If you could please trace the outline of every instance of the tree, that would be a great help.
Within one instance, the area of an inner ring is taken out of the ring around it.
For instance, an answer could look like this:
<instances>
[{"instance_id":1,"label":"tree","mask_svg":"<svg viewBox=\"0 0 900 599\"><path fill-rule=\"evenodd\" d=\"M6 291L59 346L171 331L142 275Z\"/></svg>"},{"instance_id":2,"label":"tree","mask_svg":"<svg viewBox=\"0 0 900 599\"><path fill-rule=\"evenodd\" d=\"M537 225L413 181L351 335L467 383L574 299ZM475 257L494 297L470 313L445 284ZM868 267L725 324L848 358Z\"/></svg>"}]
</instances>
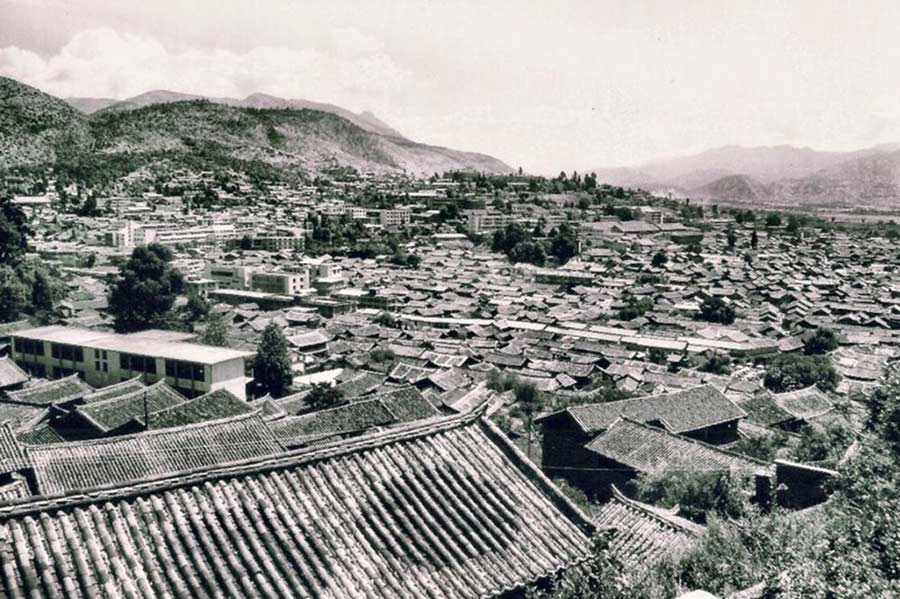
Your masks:
<instances>
[{"instance_id":1,"label":"tree","mask_svg":"<svg viewBox=\"0 0 900 599\"><path fill-rule=\"evenodd\" d=\"M737 236L736 232L733 227L729 227L726 232L727 244L729 249L734 250L737 240Z\"/></svg>"},{"instance_id":2,"label":"tree","mask_svg":"<svg viewBox=\"0 0 900 599\"><path fill-rule=\"evenodd\" d=\"M617 316L619 320L628 321L642 316L648 311L653 309L654 305L653 300L645 297L639 300L633 295L629 293L624 296L624 305L619 310Z\"/></svg>"},{"instance_id":3,"label":"tree","mask_svg":"<svg viewBox=\"0 0 900 599\"><path fill-rule=\"evenodd\" d=\"M736 317L736 313L734 307L726 302L718 296L711 296L704 299L700 308L700 318L704 321L725 324L729 324L733 323Z\"/></svg>"},{"instance_id":4,"label":"tree","mask_svg":"<svg viewBox=\"0 0 900 599\"><path fill-rule=\"evenodd\" d=\"M781 216L777 213L769 213L766 217L765 222L765 226L769 228L775 227L779 227L782 223Z\"/></svg>"},{"instance_id":5,"label":"tree","mask_svg":"<svg viewBox=\"0 0 900 599\"><path fill-rule=\"evenodd\" d=\"M328 383L315 383L309 392L304 398L305 402L311 407L317 410L329 408L339 405L343 400L343 394L340 390Z\"/></svg>"},{"instance_id":6,"label":"tree","mask_svg":"<svg viewBox=\"0 0 900 599\"><path fill-rule=\"evenodd\" d=\"M6 322L14 320L18 317L21 310L25 307L27 299L27 289L22 283L14 270L9 266L5 264L0 264L0 322Z\"/></svg>"},{"instance_id":7,"label":"tree","mask_svg":"<svg viewBox=\"0 0 900 599\"><path fill-rule=\"evenodd\" d=\"M185 311L189 322L192 323L206 318L212 308L209 302L199 295L195 293L189 293Z\"/></svg>"},{"instance_id":8,"label":"tree","mask_svg":"<svg viewBox=\"0 0 900 599\"><path fill-rule=\"evenodd\" d=\"M98 216L100 213L96 199L94 195L90 194L85 200L81 207L78 210L78 215L88 217Z\"/></svg>"},{"instance_id":9,"label":"tree","mask_svg":"<svg viewBox=\"0 0 900 599\"><path fill-rule=\"evenodd\" d=\"M667 360L667 354L664 349L658 348L651 348L648 353L647 357L650 362L661 365L665 364Z\"/></svg>"},{"instance_id":10,"label":"tree","mask_svg":"<svg viewBox=\"0 0 900 599\"><path fill-rule=\"evenodd\" d=\"M543 266L546 260L546 256L543 247L538 243L531 241L525 241L519 243L512 248L508 255L511 262L516 263L529 263L538 266Z\"/></svg>"},{"instance_id":11,"label":"tree","mask_svg":"<svg viewBox=\"0 0 900 599\"><path fill-rule=\"evenodd\" d=\"M254 376L257 386L263 393L267 393L276 398L280 397L286 394L292 383L293 377L287 339L279 326L273 322L266 326L260 338L254 363Z\"/></svg>"},{"instance_id":12,"label":"tree","mask_svg":"<svg viewBox=\"0 0 900 599\"><path fill-rule=\"evenodd\" d=\"M704 363L700 366L700 370L702 371L720 375L729 373L732 361L730 356L726 353L717 351L709 351Z\"/></svg>"},{"instance_id":13,"label":"tree","mask_svg":"<svg viewBox=\"0 0 900 599\"><path fill-rule=\"evenodd\" d=\"M653 267L659 268L665 265L668 261L668 257L664 249L660 249L654 254L652 258L651 263Z\"/></svg>"},{"instance_id":14,"label":"tree","mask_svg":"<svg viewBox=\"0 0 900 599\"><path fill-rule=\"evenodd\" d=\"M114 327L117 332L126 333L162 326L166 321L178 293L184 290L184 280L181 274L171 266L172 255L170 249L158 244L136 247L128 262L122 266L118 277L112 286L109 295L109 312L114 316Z\"/></svg>"},{"instance_id":15,"label":"tree","mask_svg":"<svg viewBox=\"0 0 900 599\"><path fill-rule=\"evenodd\" d=\"M807 355L815 355L826 354L838 348L838 342L835 333L830 329L822 327L818 327L813 332L808 335L804 341L804 350Z\"/></svg>"},{"instance_id":16,"label":"tree","mask_svg":"<svg viewBox=\"0 0 900 599\"><path fill-rule=\"evenodd\" d=\"M798 232L799 228L799 221L796 215L791 214L788 218L788 222L786 226L786 232L790 233L794 233Z\"/></svg>"},{"instance_id":17,"label":"tree","mask_svg":"<svg viewBox=\"0 0 900 599\"><path fill-rule=\"evenodd\" d=\"M836 464L853 441L854 437L853 432L844 426L834 424L823 430L808 426L803 429L798 446L792 451L792 458L797 461L807 463L816 462L831 466Z\"/></svg>"},{"instance_id":18,"label":"tree","mask_svg":"<svg viewBox=\"0 0 900 599\"><path fill-rule=\"evenodd\" d=\"M28 245L28 237L30 233L24 212L7 197L0 201L0 264L15 266L25 255Z\"/></svg>"},{"instance_id":19,"label":"tree","mask_svg":"<svg viewBox=\"0 0 900 599\"><path fill-rule=\"evenodd\" d=\"M531 456L531 443L533 423L534 417L539 413L543 406L543 398L534 384L529 382L517 381L513 388L515 400L515 407L516 411L525 417L527 426L527 454L530 459Z\"/></svg>"},{"instance_id":20,"label":"tree","mask_svg":"<svg viewBox=\"0 0 900 599\"><path fill-rule=\"evenodd\" d=\"M35 274L31 295L31 303L32 309L36 312L48 313L53 311L54 307L54 294L53 289L45 271L38 271Z\"/></svg>"},{"instance_id":21,"label":"tree","mask_svg":"<svg viewBox=\"0 0 900 599\"><path fill-rule=\"evenodd\" d=\"M764 383L767 388L775 392L787 392L807 387L814 384L824 391L830 391L835 389L839 381L839 376L833 367L828 356L809 356L785 354L774 359L768 366L764 379Z\"/></svg>"},{"instance_id":22,"label":"tree","mask_svg":"<svg viewBox=\"0 0 900 599\"><path fill-rule=\"evenodd\" d=\"M572 228L568 225L564 223L558 229L557 233L552 239L550 246L550 252L560 263L564 263L576 255L578 248L578 243L577 236Z\"/></svg>"},{"instance_id":23,"label":"tree","mask_svg":"<svg viewBox=\"0 0 900 599\"><path fill-rule=\"evenodd\" d=\"M200 337L200 342L207 345L223 347L227 346L227 341L228 329L224 318L219 312L211 312L206 319L206 325L204 330Z\"/></svg>"},{"instance_id":24,"label":"tree","mask_svg":"<svg viewBox=\"0 0 900 599\"><path fill-rule=\"evenodd\" d=\"M751 238L750 243L751 247L753 250L757 249L758 245L758 234L755 228L754 228L751 234Z\"/></svg>"}]
</instances>

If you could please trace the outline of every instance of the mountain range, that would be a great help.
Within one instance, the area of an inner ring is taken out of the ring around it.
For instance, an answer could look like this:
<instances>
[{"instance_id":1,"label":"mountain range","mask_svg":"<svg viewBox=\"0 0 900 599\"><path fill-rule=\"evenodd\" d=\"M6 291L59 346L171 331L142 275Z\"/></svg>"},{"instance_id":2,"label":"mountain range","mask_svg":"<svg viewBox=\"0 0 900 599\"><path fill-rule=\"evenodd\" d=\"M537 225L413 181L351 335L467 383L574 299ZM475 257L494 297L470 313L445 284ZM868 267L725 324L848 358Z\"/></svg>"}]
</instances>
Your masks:
<instances>
[{"instance_id":1,"label":"mountain range","mask_svg":"<svg viewBox=\"0 0 900 599\"><path fill-rule=\"evenodd\" d=\"M119 170L144 169L161 159L174 164L180 160L262 167L269 172L278 171L313 175L337 166L355 168L360 171L421 174L466 169L495 173L512 172L508 166L494 157L411 141L370 113L356 113L333 105L254 94L243 99L209 98L166 91L153 91L121 101L103 98L70 98L65 101L12 79L0 77L0 169L46 165L75 160L97 164L115 162Z\"/></svg>"},{"instance_id":2,"label":"mountain range","mask_svg":"<svg viewBox=\"0 0 900 599\"><path fill-rule=\"evenodd\" d=\"M890 208L900 203L900 144L883 144L850 152L830 152L784 145L763 147L725 146L693 155L652 161L637 166L593 170L601 181L615 185L644 188L677 196L740 203Z\"/></svg>"}]
</instances>

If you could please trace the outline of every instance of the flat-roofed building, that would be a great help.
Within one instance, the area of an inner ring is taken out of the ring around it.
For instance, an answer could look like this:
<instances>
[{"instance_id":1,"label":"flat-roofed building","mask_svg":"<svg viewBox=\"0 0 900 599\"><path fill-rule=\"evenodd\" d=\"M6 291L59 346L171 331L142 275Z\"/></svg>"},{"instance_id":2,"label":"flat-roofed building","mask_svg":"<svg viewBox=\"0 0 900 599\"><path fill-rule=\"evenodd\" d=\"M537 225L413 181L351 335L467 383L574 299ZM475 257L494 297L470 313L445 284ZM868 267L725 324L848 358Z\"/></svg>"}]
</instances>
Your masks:
<instances>
[{"instance_id":1,"label":"flat-roofed building","mask_svg":"<svg viewBox=\"0 0 900 599\"><path fill-rule=\"evenodd\" d=\"M129 334L118 334L57 325L21 330L13 334L12 358L20 367L36 376L57 379L77 373L93 387L100 387L139 377L148 384L162 380L189 398L224 388L242 399L246 398L245 387L249 380L246 365L253 353L187 342L192 335L170 331L152 330Z\"/></svg>"},{"instance_id":2,"label":"flat-roofed building","mask_svg":"<svg viewBox=\"0 0 900 599\"><path fill-rule=\"evenodd\" d=\"M296 295L309 288L310 284L308 271L304 270L299 272L279 272L275 271L267 272L253 272L250 276L250 285L251 289L264 292L285 295Z\"/></svg>"}]
</instances>

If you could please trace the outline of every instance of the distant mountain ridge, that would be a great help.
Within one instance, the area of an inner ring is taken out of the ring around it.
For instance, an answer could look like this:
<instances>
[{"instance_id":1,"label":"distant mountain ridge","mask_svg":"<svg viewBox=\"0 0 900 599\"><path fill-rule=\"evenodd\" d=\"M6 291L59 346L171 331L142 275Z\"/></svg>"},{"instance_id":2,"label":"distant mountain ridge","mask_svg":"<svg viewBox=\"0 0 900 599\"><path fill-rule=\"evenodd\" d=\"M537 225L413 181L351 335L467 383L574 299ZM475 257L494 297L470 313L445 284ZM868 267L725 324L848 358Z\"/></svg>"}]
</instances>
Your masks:
<instances>
[{"instance_id":1,"label":"distant mountain ridge","mask_svg":"<svg viewBox=\"0 0 900 599\"><path fill-rule=\"evenodd\" d=\"M900 207L900 144L883 144L878 146L847 152L828 152L786 145L762 147L725 146L689 156L651 161L631 168L596 169L598 180L616 185L646 188L655 191L705 199L749 203L779 202L783 203L883 207Z\"/></svg>"},{"instance_id":2,"label":"distant mountain ridge","mask_svg":"<svg viewBox=\"0 0 900 599\"><path fill-rule=\"evenodd\" d=\"M172 92L149 92L123 102L110 103L105 99L70 99L66 102L11 79L0 77L0 170L23 166L51 166L62 160L93 161L93 165L116 160L117 168L142 169L161 159L177 166L179 160L223 164L264 165L266 169L294 174L315 174L334 167L351 167L363 172L430 174L436 172L468 169L493 173L511 173L510 166L490 156L424 144L408 140L370 114L354 115L353 119L343 116L340 108L301 101L287 101L257 93L239 102L246 106L189 97ZM76 110L75 106L97 109L90 115Z\"/></svg>"},{"instance_id":3,"label":"distant mountain ridge","mask_svg":"<svg viewBox=\"0 0 900 599\"><path fill-rule=\"evenodd\" d=\"M196 100L207 100L211 102L230 106L263 109L310 109L335 114L344 118L362 128L371 132L393 137L405 138L402 134L386 124L370 112L355 113L335 105L299 99L285 99L261 93L253 93L242 99L222 97L214 97L163 90L153 90L122 100L115 100L103 98L69 97L65 101L88 115L101 111L126 111L157 104Z\"/></svg>"}]
</instances>

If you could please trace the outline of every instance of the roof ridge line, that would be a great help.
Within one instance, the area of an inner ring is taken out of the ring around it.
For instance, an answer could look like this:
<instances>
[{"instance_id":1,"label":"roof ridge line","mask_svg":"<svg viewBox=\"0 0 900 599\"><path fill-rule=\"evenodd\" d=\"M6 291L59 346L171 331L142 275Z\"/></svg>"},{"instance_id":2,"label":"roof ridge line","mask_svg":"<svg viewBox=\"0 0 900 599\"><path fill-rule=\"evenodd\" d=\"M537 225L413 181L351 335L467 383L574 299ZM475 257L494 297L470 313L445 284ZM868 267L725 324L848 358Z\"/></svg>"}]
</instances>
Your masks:
<instances>
[{"instance_id":1,"label":"roof ridge line","mask_svg":"<svg viewBox=\"0 0 900 599\"><path fill-rule=\"evenodd\" d=\"M480 417L483 410L479 408L461 415L450 416L437 420L365 434L349 442L338 440L325 445L311 448L304 448L267 456L256 457L230 463L213 465L161 476L117 486L113 485L78 491L74 493L32 497L28 500L0 506L0 519L50 509L63 509L85 504L139 496L161 489L169 489L198 483L215 478L228 478L266 471L277 470L377 447L398 439L411 439L437 433L470 424ZM248 417L262 411L258 410L238 417ZM153 433L170 430L162 429Z\"/></svg>"}]
</instances>

